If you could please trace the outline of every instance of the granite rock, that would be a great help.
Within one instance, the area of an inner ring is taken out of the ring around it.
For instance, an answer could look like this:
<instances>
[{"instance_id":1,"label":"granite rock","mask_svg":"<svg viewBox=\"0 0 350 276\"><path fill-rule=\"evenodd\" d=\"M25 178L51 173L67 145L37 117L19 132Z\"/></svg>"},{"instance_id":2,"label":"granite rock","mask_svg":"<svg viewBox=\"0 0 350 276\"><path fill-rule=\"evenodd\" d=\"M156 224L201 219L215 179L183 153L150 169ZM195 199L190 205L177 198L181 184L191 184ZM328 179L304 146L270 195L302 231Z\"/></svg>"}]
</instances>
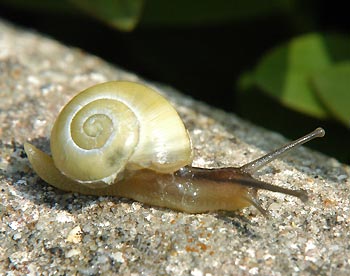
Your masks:
<instances>
[{"instance_id":1,"label":"granite rock","mask_svg":"<svg viewBox=\"0 0 350 276\"><path fill-rule=\"evenodd\" d=\"M37 177L32 170L23 150L23 142L30 141L47 152L51 127L60 109L77 92L94 84L110 80L133 80L153 86L171 101L183 119L193 141L196 166L209 167L239 166L286 142L282 136L255 126L235 116L205 105L185 96L166 85L146 81L135 74L127 72L81 50L68 47L32 31L24 30L0 20L0 275L159 275L348 275L350 271L350 225L349 180L350 168L334 159L303 147L276 161L255 175L259 179L288 188L301 188L308 191L310 199L306 204L290 196L263 191L259 192L259 199L263 207L268 208L271 214L268 220L252 207L236 212L215 212L193 215L150 206L124 198L84 196L72 193L65 193L51 187Z\"/></svg>"}]
</instances>

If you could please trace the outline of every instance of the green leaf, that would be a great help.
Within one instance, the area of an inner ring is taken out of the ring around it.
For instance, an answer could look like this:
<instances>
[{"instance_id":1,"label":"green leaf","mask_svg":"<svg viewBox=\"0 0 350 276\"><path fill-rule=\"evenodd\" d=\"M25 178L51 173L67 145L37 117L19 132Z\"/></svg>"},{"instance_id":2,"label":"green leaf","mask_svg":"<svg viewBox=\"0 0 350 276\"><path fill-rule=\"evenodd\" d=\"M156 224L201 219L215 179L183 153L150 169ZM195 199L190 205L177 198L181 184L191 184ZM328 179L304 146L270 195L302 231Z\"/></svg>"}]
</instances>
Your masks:
<instances>
[{"instance_id":1,"label":"green leaf","mask_svg":"<svg viewBox=\"0 0 350 276\"><path fill-rule=\"evenodd\" d=\"M112 26L124 31L129 31L133 29L139 21L143 5L144 0L101 0L97 1L91 0L69 0L74 4L80 9L85 12L107 23Z\"/></svg>"},{"instance_id":2,"label":"green leaf","mask_svg":"<svg viewBox=\"0 0 350 276\"><path fill-rule=\"evenodd\" d=\"M147 0L145 7L142 23L149 26L181 26L211 24L233 21L234 20L244 20L261 17L268 16L272 14L283 14L290 13L296 9L295 0L271 0L267 2L259 0L215 0L178 0L174 1L154 0Z\"/></svg>"},{"instance_id":3,"label":"green leaf","mask_svg":"<svg viewBox=\"0 0 350 276\"><path fill-rule=\"evenodd\" d=\"M325 118L331 116L326 102L316 92L311 82L312 77L325 70L332 67L335 63L344 60L350 60L350 38L342 35L313 33L301 36L293 39L289 42L282 45L272 50L263 57L249 78L250 82L253 83L263 91L276 99L286 106L296 110L318 118ZM246 74L243 79L247 79Z\"/></svg>"},{"instance_id":4,"label":"green leaf","mask_svg":"<svg viewBox=\"0 0 350 276\"><path fill-rule=\"evenodd\" d=\"M264 56L257 67L254 74L255 84L268 94L282 102L286 106L319 118L324 118L329 114L315 94L310 84L310 78L312 74L328 67L332 64L331 56L325 43L325 37L319 34L308 34L292 40L288 43L280 46Z\"/></svg>"},{"instance_id":5,"label":"green leaf","mask_svg":"<svg viewBox=\"0 0 350 276\"><path fill-rule=\"evenodd\" d=\"M350 126L350 61L341 63L335 65L320 72L313 74L312 78L312 82L314 86L317 93L324 104L337 119L344 124L349 128Z\"/></svg>"},{"instance_id":6,"label":"green leaf","mask_svg":"<svg viewBox=\"0 0 350 276\"><path fill-rule=\"evenodd\" d=\"M78 11L88 14L121 30L128 31L132 30L141 19L142 12L142 23L147 26L152 26L156 27L165 26L177 26L187 27L190 25L210 25L231 22L235 20L248 20L265 17L273 15L292 15L298 9L297 0L271 0L267 2L259 0L195 0L179 0L173 1L153 0L61 0L0 0L2 2L17 8L19 8L36 11L46 11L55 12L59 11L71 14Z\"/></svg>"}]
</instances>

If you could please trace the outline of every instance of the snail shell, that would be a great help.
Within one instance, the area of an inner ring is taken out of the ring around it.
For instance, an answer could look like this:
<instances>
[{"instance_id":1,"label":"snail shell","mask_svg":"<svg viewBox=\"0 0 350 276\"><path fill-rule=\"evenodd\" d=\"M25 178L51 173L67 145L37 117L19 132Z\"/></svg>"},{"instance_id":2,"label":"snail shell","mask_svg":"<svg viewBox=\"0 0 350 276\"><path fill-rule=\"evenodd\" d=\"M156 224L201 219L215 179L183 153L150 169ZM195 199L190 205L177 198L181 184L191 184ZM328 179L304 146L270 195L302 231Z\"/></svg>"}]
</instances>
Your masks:
<instances>
[{"instance_id":1,"label":"snail shell","mask_svg":"<svg viewBox=\"0 0 350 276\"><path fill-rule=\"evenodd\" d=\"M170 103L152 89L136 83L124 82L109 82L94 86L85 90L72 99L63 109L59 115L52 129L50 145L55 166L65 175L69 178L91 186L96 182L109 184L114 182L116 178L123 178L126 171L133 171L141 169L148 169L163 173L173 172L192 162L192 151L190 139L182 121L177 113Z\"/></svg>"}]
</instances>

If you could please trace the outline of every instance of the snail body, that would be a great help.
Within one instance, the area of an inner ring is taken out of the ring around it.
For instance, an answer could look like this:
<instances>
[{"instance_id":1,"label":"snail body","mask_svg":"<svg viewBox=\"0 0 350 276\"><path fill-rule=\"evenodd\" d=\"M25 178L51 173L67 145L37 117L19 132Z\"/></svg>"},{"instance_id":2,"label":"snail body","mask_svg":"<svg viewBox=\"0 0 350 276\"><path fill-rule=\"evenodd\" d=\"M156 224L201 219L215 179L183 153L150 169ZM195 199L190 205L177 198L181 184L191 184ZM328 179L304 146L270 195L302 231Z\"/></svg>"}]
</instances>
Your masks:
<instances>
[{"instance_id":1,"label":"snail body","mask_svg":"<svg viewBox=\"0 0 350 276\"><path fill-rule=\"evenodd\" d=\"M55 187L65 191L91 195L109 195L130 198L150 205L169 208L190 213L197 213L220 210L236 210L253 205L264 214L265 210L257 203L256 190L262 189L279 192L298 197L304 201L308 199L304 190L291 190L272 185L255 179L251 176L254 172L288 151L316 137L324 137L324 130L320 128L301 138L239 168L232 167L215 169L207 169L192 167L192 146L188 133L175 109L158 93L140 84L129 82L107 82L87 89L77 95L63 108L53 127L50 142L52 157L29 143L24 145L28 158L35 172L45 181Z\"/></svg>"}]
</instances>

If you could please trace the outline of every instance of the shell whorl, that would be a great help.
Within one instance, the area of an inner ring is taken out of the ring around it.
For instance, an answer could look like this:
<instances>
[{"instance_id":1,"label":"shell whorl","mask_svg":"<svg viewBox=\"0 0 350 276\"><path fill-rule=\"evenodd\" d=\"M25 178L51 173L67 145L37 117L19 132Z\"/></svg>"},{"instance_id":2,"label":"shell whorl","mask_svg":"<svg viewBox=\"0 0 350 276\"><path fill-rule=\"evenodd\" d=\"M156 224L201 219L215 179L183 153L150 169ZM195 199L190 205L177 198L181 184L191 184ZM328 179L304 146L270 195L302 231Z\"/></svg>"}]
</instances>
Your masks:
<instances>
[{"instance_id":1,"label":"shell whorl","mask_svg":"<svg viewBox=\"0 0 350 276\"><path fill-rule=\"evenodd\" d=\"M108 82L94 86L83 91L76 96L63 108L54 125L51 135L51 149L55 166L64 174L70 178L83 183L92 183L100 181L111 184L118 177L122 177L124 170L135 170L145 168L157 171L161 173L167 173L175 171L192 162L192 153L191 142L187 132L178 114L166 99L151 89L139 84L130 82Z\"/></svg>"}]
</instances>

